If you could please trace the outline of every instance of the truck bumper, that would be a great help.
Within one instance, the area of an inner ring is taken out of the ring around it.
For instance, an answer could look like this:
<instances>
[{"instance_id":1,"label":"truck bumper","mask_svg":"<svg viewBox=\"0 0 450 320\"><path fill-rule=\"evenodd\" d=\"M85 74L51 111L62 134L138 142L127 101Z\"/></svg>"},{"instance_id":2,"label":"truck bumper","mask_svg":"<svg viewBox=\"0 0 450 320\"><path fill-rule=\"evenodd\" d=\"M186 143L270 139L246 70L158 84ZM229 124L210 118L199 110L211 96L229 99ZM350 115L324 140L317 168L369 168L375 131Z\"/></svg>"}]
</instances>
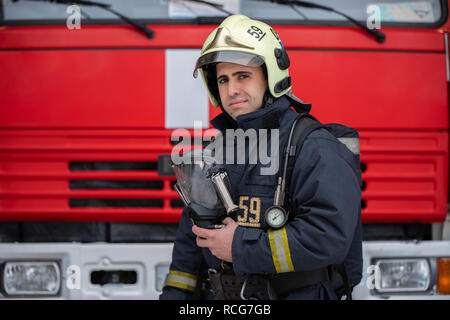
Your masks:
<instances>
[{"instance_id":1,"label":"truck bumper","mask_svg":"<svg viewBox=\"0 0 450 320\"><path fill-rule=\"evenodd\" d=\"M91 243L87 244L77 243L2 243L0 247L0 299L72 299L80 300L89 299L93 300L102 299L158 299L171 259L173 243L143 244ZM4 291L3 269L7 262L25 262L48 261L56 262L59 267L60 283L58 293L52 296L32 295L9 295ZM124 273L128 275L125 280L121 278Z\"/></svg>"},{"instance_id":2,"label":"truck bumper","mask_svg":"<svg viewBox=\"0 0 450 320\"><path fill-rule=\"evenodd\" d=\"M83 300L116 299L158 299L170 264L173 247L173 243L144 244L72 243L2 243L0 249L0 299L60 299ZM369 241L363 243L363 277L360 283L353 289L353 300L402 300L409 299L432 300L450 300L450 295L443 295L438 292L436 286L436 259L440 257L450 257L450 241L426 241L418 242L410 241L406 242L398 241ZM425 292L397 292L382 293L370 287L372 274L370 267L379 258L389 259L424 258L429 261L431 277L430 285ZM60 288L57 294L53 296L25 295L7 295L3 287L3 266L8 262L16 262L47 261L56 262L60 269ZM117 275L117 271L128 271L135 272L135 281L124 283ZM106 274L111 271L110 277L103 277L105 281L96 281L93 277L94 272Z\"/></svg>"},{"instance_id":3,"label":"truck bumper","mask_svg":"<svg viewBox=\"0 0 450 320\"><path fill-rule=\"evenodd\" d=\"M363 277L360 283L353 289L353 299L368 300L387 300L385 299L398 300L412 299L419 300L450 300L450 295L439 294L436 284L437 279L436 260L440 257L450 257L450 241L365 241L363 244ZM373 267L376 261L379 259L409 259L422 258L426 260L430 269L430 283L426 290L419 292L410 291L406 292L381 292L373 286L374 271Z\"/></svg>"}]
</instances>

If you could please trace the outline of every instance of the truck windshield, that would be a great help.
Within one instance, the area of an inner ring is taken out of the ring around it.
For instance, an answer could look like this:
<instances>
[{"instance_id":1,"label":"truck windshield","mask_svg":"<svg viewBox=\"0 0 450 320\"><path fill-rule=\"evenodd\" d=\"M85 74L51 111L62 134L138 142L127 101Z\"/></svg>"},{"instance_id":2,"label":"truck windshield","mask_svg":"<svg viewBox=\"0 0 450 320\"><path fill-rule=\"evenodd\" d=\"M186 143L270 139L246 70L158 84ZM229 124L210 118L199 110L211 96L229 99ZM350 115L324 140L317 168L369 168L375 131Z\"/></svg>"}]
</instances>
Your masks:
<instances>
[{"instance_id":1,"label":"truck windshield","mask_svg":"<svg viewBox=\"0 0 450 320\"><path fill-rule=\"evenodd\" d=\"M217 18L218 23L229 13L241 13L255 19L264 20L272 24L298 24L321 25L350 24L344 17L334 13L317 9L277 4L269 1L249 0L232 0L220 1L216 0L200 1L176 0L98 0L97 2L110 4L112 9L128 17L147 23L199 23L199 18ZM365 22L373 12L370 8L376 6L382 26L401 27L405 26L421 28L437 27L446 20L446 2L442 0L343 0L336 1L316 0L310 2L331 7L361 22ZM38 24L64 24L68 16L67 9L72 4L60 4L42 1L12 0L0 0L0 24L5 25ZM99 7L79 5L82 19L87 23L122 23L119 17ZM221 7L215 7L204 2L221 5ZM207 19L203 21L217 23L213 20Z\"/></svg>"}]
</instances>

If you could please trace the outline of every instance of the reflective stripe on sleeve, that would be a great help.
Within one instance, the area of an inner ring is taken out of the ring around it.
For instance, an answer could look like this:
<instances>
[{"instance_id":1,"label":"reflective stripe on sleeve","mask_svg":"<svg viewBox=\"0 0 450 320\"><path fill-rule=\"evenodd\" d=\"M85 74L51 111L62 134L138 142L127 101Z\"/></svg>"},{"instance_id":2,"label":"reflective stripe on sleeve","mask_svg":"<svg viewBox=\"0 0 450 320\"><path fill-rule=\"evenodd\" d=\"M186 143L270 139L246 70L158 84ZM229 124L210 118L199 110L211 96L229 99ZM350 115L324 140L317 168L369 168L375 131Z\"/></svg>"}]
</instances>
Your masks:
<instances>
[{"instance_id":1,"label":"reflective stripe on sleeve","mask_svg":"<svg viewBox=\"0 0 450 320\"><path fill-rule=\"evenodd\" d=\"M194 291L196 286L197 276L189 273L174 270L170 270L168 275L166 279L165 285L175 287L192 291Z\"/></svg>"},{"instance_id":2,"label":"reflective stripe on sleeve","mask_svg":"<svg viewBox=\"0 0 450 320\"><path fill-rule=\"evenodd\" d=\"M269 229L268 234L273 261L276 269L276 273L290 272L294 271L288 241L286 229L284 226L283 228L276 230Z\"/></svg>"}]
</instances>

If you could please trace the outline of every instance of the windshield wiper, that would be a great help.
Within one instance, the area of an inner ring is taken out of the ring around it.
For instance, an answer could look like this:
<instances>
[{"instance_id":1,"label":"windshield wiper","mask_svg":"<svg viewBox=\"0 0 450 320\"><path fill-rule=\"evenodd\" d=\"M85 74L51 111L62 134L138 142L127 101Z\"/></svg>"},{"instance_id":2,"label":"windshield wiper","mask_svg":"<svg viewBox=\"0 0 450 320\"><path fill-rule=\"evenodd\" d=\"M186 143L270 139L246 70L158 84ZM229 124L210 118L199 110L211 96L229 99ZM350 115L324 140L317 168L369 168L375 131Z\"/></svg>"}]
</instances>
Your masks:
<instances>
[{"instance_id":1,"label":"windshield wiper","mask_svg":"<svg viewBox=\"0 0 450 320\"><path fill-rule=\"evenodd\" d=\"M154 32L148 28L142 23L133 19L127 17L119 13L112 9L110 4L107 4L96 2L84 0L27 0L30 1L36 1L56 3L61 4L65 4L69 5L74 4L90 6L94 6L102 8L114 14L129 24L132 25L142 32L150 39L154 38ZM15 2L20 0L14 0Z\"/></svg>"},{"instance_id":2,"label":"windshield wiper","mask_svg":"<svg viewBox=\"0 0 450 320\"><path fill-rule=\"evenodd\" d=\"M386 37L384 33L376 29L369 29L368 27L356 20L342 12L336 10L330 7L325 6L317 4L311 2L295 0L258 0L261 1L273 2L275 3L285 5L294 5L302 7L320 9L328 11L333 12L342 16L353 23L361 28L366 32L372 36L376 37L377 42L382 43L384 42Z\"/></svg>"}]
</instances>

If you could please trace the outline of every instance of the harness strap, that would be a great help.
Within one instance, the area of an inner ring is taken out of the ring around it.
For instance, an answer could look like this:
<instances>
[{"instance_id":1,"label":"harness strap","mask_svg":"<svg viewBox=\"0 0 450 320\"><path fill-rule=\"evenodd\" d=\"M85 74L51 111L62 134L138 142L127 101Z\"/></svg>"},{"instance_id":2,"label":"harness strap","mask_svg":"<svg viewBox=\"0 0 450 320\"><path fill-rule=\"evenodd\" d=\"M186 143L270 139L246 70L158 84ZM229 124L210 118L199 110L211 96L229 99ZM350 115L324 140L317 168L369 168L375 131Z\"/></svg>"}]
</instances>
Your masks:
<instances>
[{"instance_id":1,"label":"harness strap","mask_svg":"<svg viewBox=\"0 0 450 320\"><path fill-rule=\"evenodd\" d=\"M302 288L308 286L329 280L330 278L327 267L323 267L315 270L290 272L272 275L251 274L251 275L240 276L219 272L209 269L209 278L211 287L217 299L221 300L252 299L259 299L264 300L275 299L280 295L284 295Z\"/></svg>"},{"instance_id":2,"label":"harness strap","mask_svg":"<svg viewBox=\"0 0 450 320\"><path fill-rule=\"evenodd\" d=\"M329 280L330 279L327 267L323 267L318 269L306 271L300 271L277 274L273 275L271 281L270 279L271 286L277 295L283 295L301 288L312 285Z\"/></svg>"},{"instance_id":3,"label":"harness strap","mask_svg":"<svg viewBox=\"0 0 450 320\"><path fill-rule=\"evenodd\" d=\"M204 269L207 267L206 261L203 255L201 255L201 260L199 268L197 275L197 279L196 284L193 295L193 300L202 300L204 295L205 290L204 285L205 285L206 273Z\"/></svg>"},{"instance_id":4,"label":"harness strap","mask_svg":"<svg viewBox=\"0 0 450 320\"><path fill-rule=\"evenodd\" d=\"M344 262L340 264L334 265L332 266L336 272L340 275L343 281L344 288L346 297L346 300L352 300L352 287L351 282L348 276Z\"/></svg>"}]
</instances>

